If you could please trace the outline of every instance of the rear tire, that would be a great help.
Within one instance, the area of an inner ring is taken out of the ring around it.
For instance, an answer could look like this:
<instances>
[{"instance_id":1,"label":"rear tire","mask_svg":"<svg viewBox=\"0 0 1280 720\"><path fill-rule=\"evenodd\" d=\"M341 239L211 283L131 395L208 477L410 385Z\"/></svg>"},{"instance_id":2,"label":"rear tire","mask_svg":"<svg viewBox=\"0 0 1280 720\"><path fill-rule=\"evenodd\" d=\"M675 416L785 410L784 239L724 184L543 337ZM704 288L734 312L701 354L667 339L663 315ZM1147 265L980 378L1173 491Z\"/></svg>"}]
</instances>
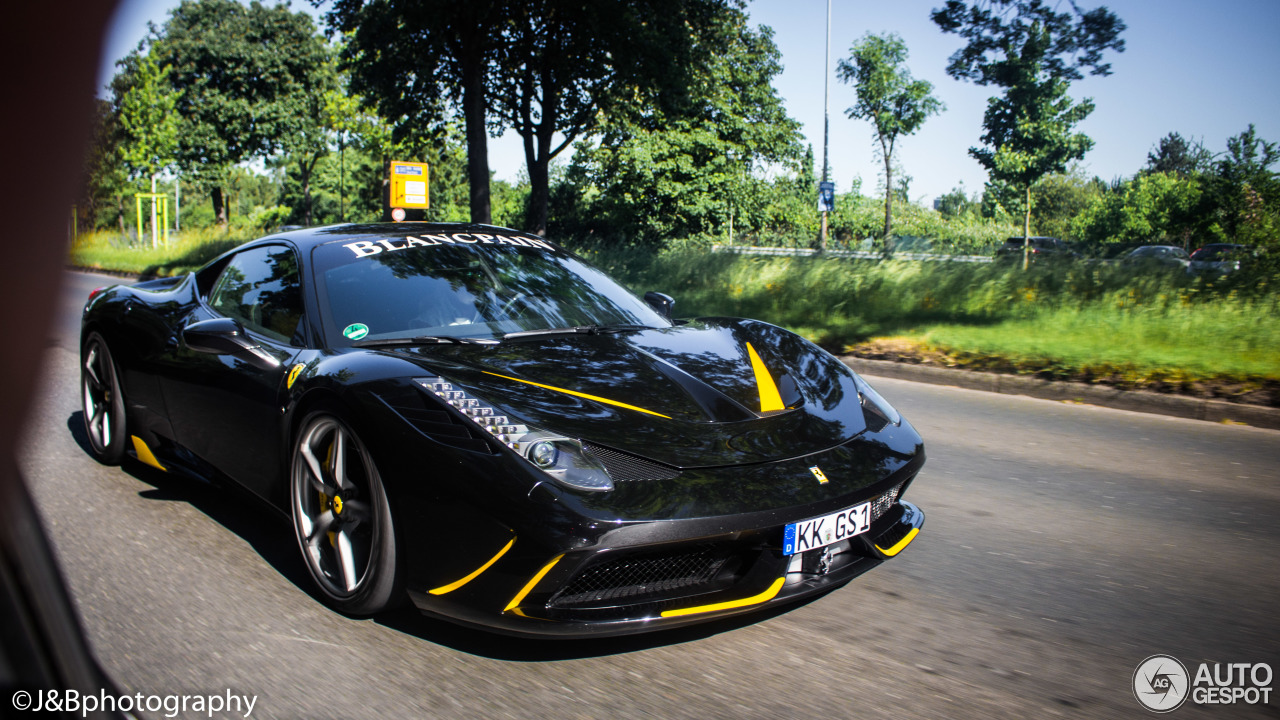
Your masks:
<instances>
[{"instance_id":1,"label":"rear tire","mask_svg":"<svg viewBox=\"0 0 1280 720\"><path fill-rule=\"evenodd\" d=\"M336 415L317 411L306 418L295 440L290 475L290 504L295 532L308 572L325 602L341 612L353 615L372 615L397 605L403 594L398 548L389 505L377 468L363 442L349 426Z\"/></svg>"},{"instance_id":2,"label":"rear tire","mask_svg":"<svg viewBox=\"0 0 1280 720\"><path fill-rule=\"evenodd\" d=\"M87 337L81 350L82 391L84 423L92 453L99 462L110 465L118 464L124 456L127 432L127 423L124 398L121 390L118 371L106 342L98 333L94 332Z\"/></svg>"}]
</instances>

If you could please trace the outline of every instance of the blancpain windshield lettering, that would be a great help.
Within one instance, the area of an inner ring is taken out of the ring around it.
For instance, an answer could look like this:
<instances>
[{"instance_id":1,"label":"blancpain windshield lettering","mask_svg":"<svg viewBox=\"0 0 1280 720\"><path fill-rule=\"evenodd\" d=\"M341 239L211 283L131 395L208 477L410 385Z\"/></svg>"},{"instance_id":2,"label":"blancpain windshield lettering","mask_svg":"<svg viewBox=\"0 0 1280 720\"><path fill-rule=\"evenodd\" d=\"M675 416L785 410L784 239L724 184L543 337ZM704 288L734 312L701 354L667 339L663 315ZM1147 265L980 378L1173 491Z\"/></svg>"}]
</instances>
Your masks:
<instances>
[{"instance_id":1,"label":"blancpain windshield lettering","mask_svg":"<svg viewBox=\"0 0 1280 720\"><path fill-rule=\"evenodd\" d=\"M357 258L370 256L385 252L401 251L414 247L427 247L445 244L452 245L456 244L509 245L540 248L549 250L553 247L545 241L535 238L474 233L453 233L446 235L424 235L420 237L411 236L376 240L364 240L344 244Z\"/></svg>"}]
</instances>

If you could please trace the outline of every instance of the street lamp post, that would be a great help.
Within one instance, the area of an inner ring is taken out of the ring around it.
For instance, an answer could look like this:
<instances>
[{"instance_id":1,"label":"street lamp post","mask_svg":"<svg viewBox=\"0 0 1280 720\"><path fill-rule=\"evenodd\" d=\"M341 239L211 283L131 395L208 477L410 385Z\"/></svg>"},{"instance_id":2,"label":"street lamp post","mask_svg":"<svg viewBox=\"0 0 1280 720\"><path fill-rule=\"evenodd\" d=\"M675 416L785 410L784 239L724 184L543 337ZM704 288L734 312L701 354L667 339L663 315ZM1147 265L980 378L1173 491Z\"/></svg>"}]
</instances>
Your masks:
<instances>
[{"instance_id":1,"label":"street lamp post","mask_svg":"<svg viewBox=\"0 0 1280 720\"><path fill-rule=\"evenodd\" d=\"M834 196L833 188L829 182L829 164L828 157L829 135L829 89L830 67L831 11L831 0L827 0L826 45L826 53L824 69L824 135L822 180L820 185L819 204L821 212L821 225L818 252L825 252L827 247L828 231L828 213L832 208Z\"/></svg>"}]
</instances>

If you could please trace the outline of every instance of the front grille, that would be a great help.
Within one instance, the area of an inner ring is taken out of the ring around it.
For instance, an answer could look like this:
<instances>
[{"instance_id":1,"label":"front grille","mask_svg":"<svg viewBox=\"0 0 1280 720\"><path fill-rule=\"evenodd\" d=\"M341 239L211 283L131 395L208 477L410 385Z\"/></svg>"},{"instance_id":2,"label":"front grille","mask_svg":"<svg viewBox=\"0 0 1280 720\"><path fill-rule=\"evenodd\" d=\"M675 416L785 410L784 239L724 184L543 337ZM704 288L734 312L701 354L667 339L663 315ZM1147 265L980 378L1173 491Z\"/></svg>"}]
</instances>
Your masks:
<instances>
[{"instance_id":1,"label":"front grille","mask_svg":"<svg viewBox=\"0 0 1280 720\"><path fill-rule=\"evenodd\" d=\"M902 486L900 484L876 498L872 503L870 510L871 520L873 521L877 519L890 509L897 500Z\"/></svg>"},{"instance_id":2,"label":"front grille","mask_svg":"<svg viewBox=\"0 0 1280 720\"><path fill-rule=\"evenodd\" d=\"M566 608L630 604L677 596L690 589L711 585L734 557L730 548L719 544L705 544L679 549L629 554L592 565L581 572L550 602L551 607Z\"/></svg>"},{"instance_id":3,"label":"front grille","mask_svg":"<svg viewBox=\"0 0 1280 720\"><path fill-rule=\"evenodd\" d=\"M675 479L681 472L675 468L604 447L585 442L583 448L599 459L615 482L628 482Z\"/></svg>"}]
</instances>

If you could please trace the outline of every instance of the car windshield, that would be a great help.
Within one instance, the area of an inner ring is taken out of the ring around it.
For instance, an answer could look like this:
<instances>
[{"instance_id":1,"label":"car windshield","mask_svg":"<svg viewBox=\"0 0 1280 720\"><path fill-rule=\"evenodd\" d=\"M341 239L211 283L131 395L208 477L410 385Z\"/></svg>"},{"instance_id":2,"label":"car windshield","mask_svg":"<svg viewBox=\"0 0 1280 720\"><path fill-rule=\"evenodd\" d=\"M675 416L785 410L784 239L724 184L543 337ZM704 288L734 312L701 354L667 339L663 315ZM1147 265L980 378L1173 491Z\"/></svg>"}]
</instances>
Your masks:
<instances>
[{"instance_id":1,"label":"car windshield","mask_svg":"<svg viewBox=\"0 0 1280 720\"><path fill-rule=\"evenodd\" d=\"M1215 246L1207 246L1197 251L1191 256L1193 260L1202 261L1218 261L1223 260L1237 256L1244 248L1244 246L1236 245L1219 245Z\"/></svg>"},{"instance_id":2,"label":"car windshield","mask_svg":"<svg viewBox=\"0 0 1280 720\"><path fill-rule=\"evenodd\" d=\"M419 236L348 239L318 246L312 255L329 346L348 346L357 341L466 338L486 340L500 339L509 333L565 328L668 327L672 324L645 303L597 269L549 243L528 237L425 233Z\"/></svg>"}]
</instances>

